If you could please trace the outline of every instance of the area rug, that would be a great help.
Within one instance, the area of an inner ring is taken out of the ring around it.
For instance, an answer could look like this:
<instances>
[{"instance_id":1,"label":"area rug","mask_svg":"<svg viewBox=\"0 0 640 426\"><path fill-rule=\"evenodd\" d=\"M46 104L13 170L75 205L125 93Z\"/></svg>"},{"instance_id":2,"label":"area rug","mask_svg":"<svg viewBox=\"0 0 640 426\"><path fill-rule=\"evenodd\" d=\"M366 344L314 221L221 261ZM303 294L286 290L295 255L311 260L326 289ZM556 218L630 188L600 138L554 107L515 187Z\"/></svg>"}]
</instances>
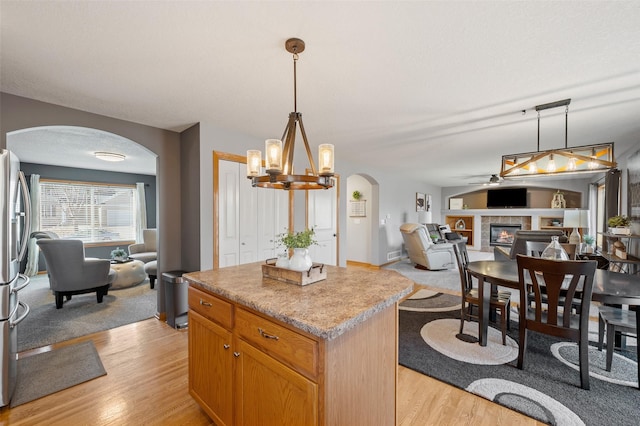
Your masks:
<instances>
[{"instance_id":1,"label":"area rug","mask_svg":"<svg viewBox=\"0 0 640 426\"><path fill-rule=\"evenodd\" d=\"M19 298L28 304L31 310L28 316L18 325L18 352L51 344L136 322L153 317L157 310L157 291L150 288L148 280L134 287L112 290L103 298L103 302L98 305L95 293L74 295L70 301L65 301L62 309L55 309L55 299L49 288L47 275L41 275L32 278L31 283L23 290L19 292Z\"/></svg>"},{"instance_id":2,"label":"area rug","mask_svg":"<svg viewBox=\"0 0 640 426\"><path fill-rule=\"evenodd\" d=\"M640 414L640 392L637 388L637 362L633 345L624 357L615 352L611 373L604 371L605 351L599 352L595 346L590 348L590 390L582 390L580 386L576 345L531 332L523 371L517 368L518 342L517 322L512 320L506 346L502 345L501 332L490 326L488 344L485 348L467 341L477 339L478 325L474 322L465 322L463 335L459 335L459 319L460 297L427 291L413 295L411 299L402 303L399 314L399 364L508 407L546 423L557 425L636 425ZM637 344L634 339L627 344ZM512 312L512 319L518 315Z\"/></svg>"},{"instance_id":3,"label":"area rug","mask_svg":"<svg viewBox=\"0 0 640 426\"><path fill-rule=\"evenodd\" d=\"M18 373L15 391L10 403L12 408L45 396L107 374L92 341L88 341L18 359Z\"/></svg>"}]
</instances>

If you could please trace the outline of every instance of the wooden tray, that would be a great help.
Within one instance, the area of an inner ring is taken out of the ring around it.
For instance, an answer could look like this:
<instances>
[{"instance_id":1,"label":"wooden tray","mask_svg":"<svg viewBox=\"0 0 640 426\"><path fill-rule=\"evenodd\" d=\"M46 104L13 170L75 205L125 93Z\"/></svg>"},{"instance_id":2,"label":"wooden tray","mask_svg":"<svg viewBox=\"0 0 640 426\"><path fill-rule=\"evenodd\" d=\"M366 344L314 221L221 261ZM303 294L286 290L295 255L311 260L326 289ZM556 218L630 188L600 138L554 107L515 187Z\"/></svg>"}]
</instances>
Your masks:
<instances>
[{"instance_id":1,"label":"wooden tray","mask_svg":"<svg viewBox=\"0 0 640 426\"><path fill-rule=\"evenodd\" d=\"M302 286L314 283L323 280L327 279L327 272L324 264L314 263L308 271L296 271L275 266L273 263L267 263L262 265L263 277L269 278L288 283Z\"/></svg>"}]
</instances>

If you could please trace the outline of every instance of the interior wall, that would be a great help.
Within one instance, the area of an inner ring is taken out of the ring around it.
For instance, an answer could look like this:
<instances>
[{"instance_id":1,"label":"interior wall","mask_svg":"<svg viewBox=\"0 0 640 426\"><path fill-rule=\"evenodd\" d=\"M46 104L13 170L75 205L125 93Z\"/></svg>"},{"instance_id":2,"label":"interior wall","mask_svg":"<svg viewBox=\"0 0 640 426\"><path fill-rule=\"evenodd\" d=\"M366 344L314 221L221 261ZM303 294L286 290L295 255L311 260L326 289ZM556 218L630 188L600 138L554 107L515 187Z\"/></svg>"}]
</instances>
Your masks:
<instances>
[{"instance_id":1,"label":"interior wall","mask_svg":"<svg viewBox=\"0 0 640 426\"><path fill-rule=\"evenodd\" d=\"M87 182L118 184L130 184L134 185L138 182L145 183L145 203L147 207L147 228L156 228L156 176L113 172L99 170L65 167L21 162L21 169L24 173L27 180L28 185L30 185L30 175L35 174L40 175L40 179L54 179ZM116 243L111 245L89 246L85 248L85 253L87 257L110 258L110 251L118 247L126 249L126 247L121 244ZM43 257L39 256L39 271L47 270Z\"/></svg>"},{"instance_id":2,"label":"interior wall","mask_svg":"<svg viewBox=\"0 0 640 426\"><path fill-rule=\"evenodd\" d=\"M514 181L505 182L499 186L490 188L528 187L528 196L529 208L550 208L553 193L559 190L564 193L567 200L567 208L588 208L588 197L589 185L593 178L587 177L587 178L560 180L549 180L535 181L535 179L529 179L526 183ZM449 210L449 198L464 198L464 203L468 205L470 209L486 208L486 192L489 187L478 188L471 186L442 187L442 197L441 202L444 210Z\"/></svg>"},{"instance_id":3,"label":"interior wall","mask_svg":"<svg viewBox=\"0 0 640 426\"><path fill-rule=\"evenodd\" d=\"M181 269L181 211L188 207L181 204L180 177L180 137L178 133L52 104L0 92L0 148L6 148L7 133L18 130L41 126L66 125L93 128L120 135L138 143L157 155L156 165L157 203L156 220L158 232L158 272ZM161 316L165 311L163 286L160 279L158 290L158 312Z\"/></svg>"},{"instance_id":4,"label":"interior wall","mask_svg":"<svg viewBox=\"0 0 640 426\"><path fill-rule=\"evenodd\" d=\"M527 190L527 200L528 208L550 208L553 197L557 190L554 188L543 188L529 187ZM501 189L497 186L457 195L451 198L462 198L465 206L469 209L487 209L487 191L490 189ZM582 201L582 192L564 189L560 191L563 195L566 202L566 208L580 208L587 205L587 200ZM514 186L509 188L516 188Z\"/></svg>"},{"instance_id":5,"label":"interior wall","mask_svg":"<svg viewBox=\"0 0 640 426\"><path fill-rule=\"evenodd\" d=\"M180 203L183 207L181 216L182 242L181 260L182 270L189 271L199 271L201 267L201 249L200 216L201 212L200 183L200 125L196 124L180 134L180 168L181 198Z\"/></svg>"}]
</instances>

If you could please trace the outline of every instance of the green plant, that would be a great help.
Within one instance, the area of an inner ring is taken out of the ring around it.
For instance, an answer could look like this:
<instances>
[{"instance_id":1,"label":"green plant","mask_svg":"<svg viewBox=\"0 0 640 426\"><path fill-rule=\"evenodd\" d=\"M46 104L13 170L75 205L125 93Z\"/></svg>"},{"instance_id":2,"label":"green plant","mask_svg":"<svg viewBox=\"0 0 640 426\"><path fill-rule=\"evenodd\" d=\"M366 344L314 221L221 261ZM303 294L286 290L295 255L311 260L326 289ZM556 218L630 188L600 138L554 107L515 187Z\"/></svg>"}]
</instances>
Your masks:
<instances>
[{"instance_id":1,"label":"green plant","mask_svg":"<svg viewBox=\"0 0 640 426\"><path fill-rule=\"evenodd\" d=\"M307 230L294 233L287 233L281 234L279 239L279 243L290 249L293 248L308 248L310 245L317 244L317 242L314 238L316 232L312 229L307 229Z\"/></svg>"},{"instance_id":2,"label":"green plant","mask_svg":"<svg viewBox=\"0 0 640 426\"><path fill-rule=\"evenodd\" d=\"M361 196L362 198L362 193L360 191L356 190L354 192L353 190L352 196L354 200L360 200Z\"/></svg>"},{"instance_id":3,"label":"green plant","mask_svg":"<svg viewBox=\"0 0 640 426\"><path fill-rule=\"evenodd\" d=\"M125 250L118 247L117 248L111 251L111 257L112 259L119 258L123 258L128 256L127 252Z\"/></svg>"},{"instance_id":4,"label":"green plant","mask_svg":"<svg viewBox=\"0 0 640 426\"><path fill-rule=\"evenodd\" d=\"M591 235L584 235L583 237L583 241L588 245L593 245L595 241L595 237Z\"/></svg>"},{"instance_id":5,"label":"green plant","mask_svg":"<svg viewBox=\"0 0 640 426\"><path fill-rule=\"evenodd\" d=\"M631 221L627 216L623 216L617 215L619 216L614 216L609 218L608 221L608 226L611 227L627 227L630 225Z\"/></svg>"}]
</instances>

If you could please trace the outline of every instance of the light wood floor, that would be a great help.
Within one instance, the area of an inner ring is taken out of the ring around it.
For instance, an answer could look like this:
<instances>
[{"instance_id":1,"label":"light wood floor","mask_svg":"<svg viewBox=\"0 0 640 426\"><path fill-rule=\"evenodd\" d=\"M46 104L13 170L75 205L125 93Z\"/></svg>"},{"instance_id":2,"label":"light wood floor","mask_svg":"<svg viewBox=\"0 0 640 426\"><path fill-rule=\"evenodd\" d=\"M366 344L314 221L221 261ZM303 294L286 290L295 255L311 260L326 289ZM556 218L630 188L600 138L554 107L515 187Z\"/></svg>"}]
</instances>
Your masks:
<instances>
[{"instance_id":1,"label":"light wood floor","mask_svg":"<svg viewBox=\"0 0 640 426\"><path fill-rule=\"evenodd\" d=\"M93 340L105 368L107 375L12 409L5 407L0 413L0 425L188 425L192 426L213 424L188 394L188 335L186 331L177 331L154 318L54 345L58 347L87 340ZM459 425L463 424L484 425L537 425L541 424L527 417L403 367L399 367L398 425ZM24 352L19 356L28 356L52 348Z\"/></svg>"}]
</instances>

